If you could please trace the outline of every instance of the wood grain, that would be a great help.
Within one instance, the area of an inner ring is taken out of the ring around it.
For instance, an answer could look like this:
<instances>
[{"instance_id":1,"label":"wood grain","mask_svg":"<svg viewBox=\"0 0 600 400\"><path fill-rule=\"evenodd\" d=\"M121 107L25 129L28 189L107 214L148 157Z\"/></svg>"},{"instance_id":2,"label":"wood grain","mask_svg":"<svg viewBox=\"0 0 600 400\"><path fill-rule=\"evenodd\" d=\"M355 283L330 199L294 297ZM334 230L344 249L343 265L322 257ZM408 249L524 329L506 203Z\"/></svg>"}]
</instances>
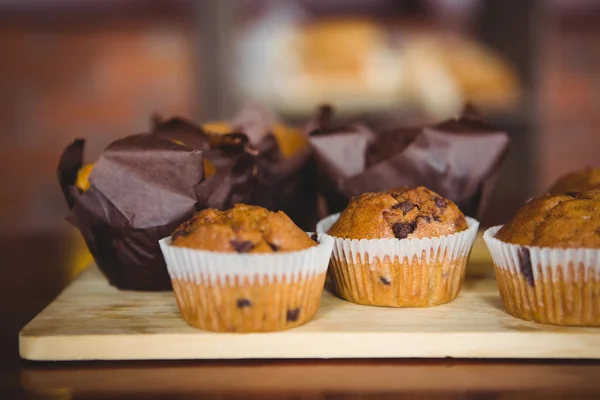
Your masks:
<instances>
[{"instance_id":1,"label":"wood grain","mask_svg":"<svg viewBox=\"0 0 600 400\"><path fill-rule=\"evenodd\" d=\"M205 332L187 326L180 316L172 292L150 293L120 291L110 286L94 266L85 271L49 306L20 332L20 355L28 360L123 360L170 359L329 358L600 358L600 330L593 328L571 328L541 325L518 320L508 315L502 308L495 282L491 280L468 280L458 298L449 304L427 309L397 309L360 306L343 301L328 293L324 294L320 310L312 322L290 331L265 334L229 334Z\"/></svg>"},{"instance_id":2,"label":"wood grain","mask_svg":"<svg viewBox=\"0 0 600 400\"><path fill-rule=\"evenodd\" d=\"M548 362L542 365L526 360L502 362L495 361L449 360L267 360L254 361L197 361L190 363L174 362L112 363L40 366L25 369L21 375L24 386L34 393L50 393L61 389L76 395L113 395L123 399L129 395L147 396L222 393L264 394L283 391L296 394L327 393L431 393L480 393L499 392L542 391L554 393L565 391L572 395L576 392L600 391L600 364L596 362Z\"/></svg>"}]
</instances>

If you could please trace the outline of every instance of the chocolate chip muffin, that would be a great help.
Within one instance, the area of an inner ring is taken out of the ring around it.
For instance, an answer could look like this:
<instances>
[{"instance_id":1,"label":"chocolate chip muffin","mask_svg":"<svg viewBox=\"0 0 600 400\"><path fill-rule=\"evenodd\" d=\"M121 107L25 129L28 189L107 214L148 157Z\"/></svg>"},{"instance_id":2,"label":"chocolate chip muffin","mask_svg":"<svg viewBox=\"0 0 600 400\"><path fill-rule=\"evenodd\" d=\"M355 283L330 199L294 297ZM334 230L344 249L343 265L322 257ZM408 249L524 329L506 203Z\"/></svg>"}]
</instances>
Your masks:
<instances>
[{"instance_id":1,"label":"chocolate chip muffin","mask_svg":"<svg viewBox=\"0 0 600 400\"><path fill-rule=\"evenodd\" d=\"M314 239L295 225L285 213L268 211L262 207L239 204L233 208L225 211L207 209L195 214L193 218L179 226L171 235L160 242L181 314L188 324L201 329L219 332L260 332L284 330L309 322L318 310L334 239L323 235Z\"/></svg>"},{"instance_id":2,"label":"chocolate chip muffin","mask_svg":"<svg viewBox=\"0 0 600 400\"><path fill-rule=\"evenodd\" d=\"M468 226L464 215L453 202L424 187L405 188L379 193L367 193L354 197L328 233L333 236L350 239L373 239L388 238L407 239L444 236L464 231Z\"/></svg>"},{"instance_id":3,"label":"chocolate chip muffin","mask_svg":"<svg viewBox=\"0 0 600 400\"><path fill-rule=\"evenodd\" d=\"M314 241L304 232L294 224L292 220L283 212L271 212L262 207L238 204L228 211L221 211L214 209L206 209L194 215L193 218L180 225L172 234L172 245L182 247L223 252L254 253L270 253L303 250L317 245Z\"/></svg>"},{"instance_id":4,"label":"chocolate chip muffin","mask_svg":"<svg viewBox=\"0 0 600 400\"><path fill-rule=\"evenodd\" d=\"M378 193L367 193L354 197L341 215L330 216L319 224L318 231L326 232L335 239L333 256L330 267L337 292L345 299L359 304L398 307L429 307L449 302L457 296L463 282L468 255L476 235L478 222L464 216L453 202L424 187L404 188Z\"/></svg>"},{"instance_id":5,"label":"chocolate chip muffin","mask_svg":"<svg viewBox=\"0 0 600 400\"><path fill-rule=\"evenodd\" d=\"M600 326L600 303L597 296L600 291L600 189L564 194L547 194L532 200L522 207L511 221L504 226L491 228L483 235L492 255L499 289L504 306L508 313L518 318L547 324L582 326Z\"/></svg>"},{"instance_id":6,"label":"chocolate chip muffin","mask_svg":"<svg viewBox=\"0 0 600 400\"><path fill-rule=\"evenodd\" d=\"M600 167L589 167L583 169L571 172L559 178L547 192L554 194L562 194L570 192L578 192L588 190L600 189Z\"/></svg>"},{"instance_id":7,"label":"chocolate chip muffin","mask_svg":"<svg viewBox=\"0 0 600 400\"><path fill-rule=\"evenodd\" d=\"M504 242L528 246L533 246L559 248L600 248L600 190L573 192L555 195L549 194L534 199L521 208L512 220L501 228L495 237Z\"/></svg>"}]
</instances>

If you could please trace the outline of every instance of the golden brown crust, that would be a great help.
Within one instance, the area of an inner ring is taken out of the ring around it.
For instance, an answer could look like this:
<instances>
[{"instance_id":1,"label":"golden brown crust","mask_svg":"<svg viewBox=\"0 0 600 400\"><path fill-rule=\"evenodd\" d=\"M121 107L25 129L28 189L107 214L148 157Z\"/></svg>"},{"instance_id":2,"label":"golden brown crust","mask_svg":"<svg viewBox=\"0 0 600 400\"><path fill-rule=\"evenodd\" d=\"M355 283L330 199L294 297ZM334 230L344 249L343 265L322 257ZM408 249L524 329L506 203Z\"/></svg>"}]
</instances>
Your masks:
<instances>
[{"instance_id":1,"label":"golden brown crust","mask_svg":"<svg viewBox=\"0 0 600 400\"><path fill-rule=\"evenodd\" d=\"M511 221L507 224L496 234L496 238L502 241L515 244L545 247L567 248L571 247L600 248L600 190L594 190L562 195L547 194L532 200L522 207Z\"/></svg>"},{"instance_id":2,"label":"golden brown crust","mask_svg":"<svg viewBox=\"0 0 600 400\"><path fill-rule=\"evenodd\" d=\"M221 211L214 209L206 209L196 214L189 220L180 225L172 234L172 245L176 246L223 252L254 253L269 253L301 250L317 245L310 237L293 223L291 219L283 212L271 212L262 207L238 204L228 211Z\"/></svg>"},{"instance_id":3,"label":"golden brown crust","mask_svg":"<svg viewBox=\"0 0 600 400\"><path fill-rule=\"evenodd\" d=\"M549 190L549 193L556 194L562 194L570 192L577 192L600 189L600 168L589 167L587 168L571 172L559 178Z\"/></svg>"},{"instance_id":4,"label":"golden brown crust","mask_svg":"<svg viewBox=\"0 0 600 400\"><path fill-rule=\"evenodd\" d=\"M436 237L453 234L467 229L467 223L463 214L453 202L424 187L402 188L386 192L374 193L365 193L353 198L338 220L331 228L328 233L333 236L351 239L403 238L415 238Z\"/></svg>"}]
</instances>

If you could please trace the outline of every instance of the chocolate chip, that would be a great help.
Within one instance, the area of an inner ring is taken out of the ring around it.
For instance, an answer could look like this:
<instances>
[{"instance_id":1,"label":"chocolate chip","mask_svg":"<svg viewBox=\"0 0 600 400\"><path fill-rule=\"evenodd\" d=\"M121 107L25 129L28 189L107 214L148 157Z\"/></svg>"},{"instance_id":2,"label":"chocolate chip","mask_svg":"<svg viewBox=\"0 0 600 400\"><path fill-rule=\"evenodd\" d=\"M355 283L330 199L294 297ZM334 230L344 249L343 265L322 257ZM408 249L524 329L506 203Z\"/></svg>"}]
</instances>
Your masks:
<instances>
[{"instance_id":1,"label":"chocolate chip","mask_svg":"<svg viewBox=\"0 0 600 400\"><path fill-rule=\"evenodd\" d=\"M438 222L442 222L441 218L439 216L435 215L434 214L433 219L434 221Z\"/></svg>"},{"instance_id":2,"label":"chocolate chip","mask_svg":"<svg viewBox=\"0 0 600 400\"><path fill-rule=\"evenodd\" d=\"M580 194L577 192L570 191L572 192L567 192L566 195L574 198L578 198L576 197Z\"/></svg>"},{"instance_id":3,"label":"chocolate chip","mask_svg":"<svg viewBox=\"0 0 600 400\"><path fill-rule=\"evenodd\" d=\"M311 239L318 244L320 244L319 238L317 233L316 232L311 235Z\"/></svg>"},{"instance_id":4,"label":"chocolate chip","mask_svg":"<svg viewBox=\"0 0 600 400\"><path fill-rule=\"evenodd\" d=\"M293 322L297 321L300 315L300 308L293 308L295 309L287 310L286 319L289 322Z\"/></svg>"},{"instance_id":5,"label":"chocolate chip","mask_svg":"<svg viewBox=\"0 0 600 400\"><path fill-rule=\"evenodd\" d=\"M387 286L391 285L391 283L386 277L382 276L381 275L380 280L382 284Z\"/></svg>"},{"instance_id":6,"label":"chocolate chip","mask_svg":"<svg viewBox=\"0 0 600 400\"><path fill-rule=\"evenodd\" d=\"M280 247L280 246L277 245L273 243L267 242L267 243L271 249L275 252L278 252Z\"/></svg>"},{"instance_id":7,"label":"chocolate chip","mask_svg":"<svg viewBox=\"0 0 600 400\"><path fill-rule=\"evenodd\" d=\"M254 248L256 246L250 241L241 241L234 240L230 241L231 244L238 253L244 253L248 252Z\"/></svg>"},{"instance_id":8,"label":"chocolate chip","mask_svg":"<svg viewBox=\"0 0 600 400\"><path fill-rule=\"evenodd\" d=\"M518 252L519 261L520 265L521 272L525 277L528 283L532 287L534 287L534 279L531 261L530 253L529 248L521 247Z\"/></svg>"},{"instance_id":9,"label":"chocolate chip","mask_svg":"<svg viewBox=\"0 0 600 400\"><path fill-rule=\"evenodd\" d=\"M431 221L431 217L426 215L424 216L420 216L418 217L424 220L428 223L432 222Z\"/></svg>"},{"instance_id":10,"label":"chocolate chip","mask_svg":"<svg viewBox=\"0 0 600 400\"><path fill-rule=\"evenodd\" d=\"M252 306L251 305L251 301L249 299L245 298L241 298L237 300L237 304L236 302L238 308L241 309Z\"/></svg>"},{"instance_id":11,"label":"chocolate chip","mask_svg":"<svg viewBox=\"0 0 600 400\"><path fill-rule=\"evenodd\" d=\"M404 215L405 214L412 210L414 207L415 209L415 204L409 201L405 201L392 206L393 209L401 209Z\"/></svg>"},{"instance_id":12,"label":"chocolate chip","mask_svg":"<svg viewBox=\"0 0 600 400\"><path fill-rule=\"evenodd\" d=\"M404 239L416 229L416 224L415 222L407 223L399 222L401 223L396 223L392 225L392 229L394 234L396 238L400 239Z\"/></svg>"},{"instance_id":13,"label":"chocolate chip","mask_svg":"<svg viewBox=\"0 0 600 400\"><path fill-rule=\"evenodd\" d=\"M435 205L439 208L443 208L442 209L447 207L447 203L446 199L440 197L436 197L434 200Z\"/></svg>"}]
</instances>

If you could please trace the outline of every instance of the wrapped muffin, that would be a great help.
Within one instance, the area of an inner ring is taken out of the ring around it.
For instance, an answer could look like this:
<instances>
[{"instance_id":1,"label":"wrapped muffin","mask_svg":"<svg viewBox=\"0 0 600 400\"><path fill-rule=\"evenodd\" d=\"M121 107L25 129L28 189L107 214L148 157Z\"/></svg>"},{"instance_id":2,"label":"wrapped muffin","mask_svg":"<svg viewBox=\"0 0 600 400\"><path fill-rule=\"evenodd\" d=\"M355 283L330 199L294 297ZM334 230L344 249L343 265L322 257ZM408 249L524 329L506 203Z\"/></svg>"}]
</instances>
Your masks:
<instances>
[{"instance_id":1,"label":"wrapped muffin","mask_svg":"<svg viewBox=\"0 0 600 400\"><path fill-rule=\"evenodd\" d=\"M84 141L79 139L65 149L59 164L58 177L70 210L67 219L79 229L97 265L113 285L120 289L133 290L167 290L172 287L158 243L160 239L170 234L172 230L198 210L209 206L226 207L250 197L253 177L252 155L241 154L230 167L222 169L215 178L209 181L204 180L202 150L181 145L153 134L141 134L127 137L110 144L95 163L82 166Z\"/></svg>"},{"instance_id":2,"label":"wrapped muffin","mask_svg":"<svg viewBox=\"0 0 600 400\"><path fill-rule=\"evenodd\" d=\"M333 119L333 110L329 107L323 107L316 119L308 128L311 133L309 140L314 151L319 177L319 193L324 197L329 214L342 211L351 197L362 193L384 191L403 186L413 187L423 185L456 203L466 215L476 218L480 215L493 188L496 176L508 150L509 140L507 133L488 127L472 110L467 108L462 116L436 125L412 128L399 127L383 132L374 132L362 123L338 125Z\"/></svg>"},{"instance_id":3,"label":"wrapped muffin","mask_svg":"<svg viewBox=\"0 0 600 400\"><path fill-rule=\"evenodd\" d=\"M206 159L205 168L209 178L211 170L217 170L222 166L230 165L234 160L229 153L224 153L220 144L223 136L233 137L237 136L244 137L254 156L255 172L255 185L252 191L252 197L244 202L265 207L270 210L281 210L288 214L297 225L306 230L312 229L318 220L317 211L317 198L313 164L311 162L311 152L306 135L294 128L283 123L267 110L257 105L248 105L229 121L212 122L197 126L180 118L165 120L155 117L154 133L161 137L170 138L174 135L185 138L186 143L197 143L196 147L202 148Z\"/></svg>"},{"instance_id":4,"label":"wrapped muffin","mask_svg":"<svg viewBox=\"0 0 600 400\"><path fill-rule=\"evenodd\" d=\"M219 332L264 332L288 329L307 323L317 312L321 298L327 268L334 240L326 236L314 240L294 224L284 212L270 212L261 207L239 204L227 211L211 209L203 210L177 228L170 237L161 240L160 245L164 254L181 314L188 324L201 329Z\"/></svg>"},{"instance_id":5,"label":"wrapped muffin","mask_svg":"<svg viewBox=\"0 0 600 400\"><path fill-rule=\"evenodd\" d=\"M600 326L600 302L598 296L600 289L600 189L559 195L547 194L532 200L522 207L507 225L490 228L485 232L484 237L492 256L502 302L507 312L517 318L547 324L581 326Z\"/></svg>"},{"instance_id":6,"label":"wrapped muffin","mask_svg":"<svg viewBox=\"0 0 600 400\"><path fill-rule=\"evenodd\" d=\"M465 217L453 202L424 187L418 187L413 189L403 188L387 192L367 193L354 197L343 213L330 216L319 223L317 232L326 233L335 239L331 265L331 271L337 292L342 298L359 304L395 307L429 307L449 302L457 296L463 283L467 261L478 227L478 221Z\"/></svg>"}]
</instances>

